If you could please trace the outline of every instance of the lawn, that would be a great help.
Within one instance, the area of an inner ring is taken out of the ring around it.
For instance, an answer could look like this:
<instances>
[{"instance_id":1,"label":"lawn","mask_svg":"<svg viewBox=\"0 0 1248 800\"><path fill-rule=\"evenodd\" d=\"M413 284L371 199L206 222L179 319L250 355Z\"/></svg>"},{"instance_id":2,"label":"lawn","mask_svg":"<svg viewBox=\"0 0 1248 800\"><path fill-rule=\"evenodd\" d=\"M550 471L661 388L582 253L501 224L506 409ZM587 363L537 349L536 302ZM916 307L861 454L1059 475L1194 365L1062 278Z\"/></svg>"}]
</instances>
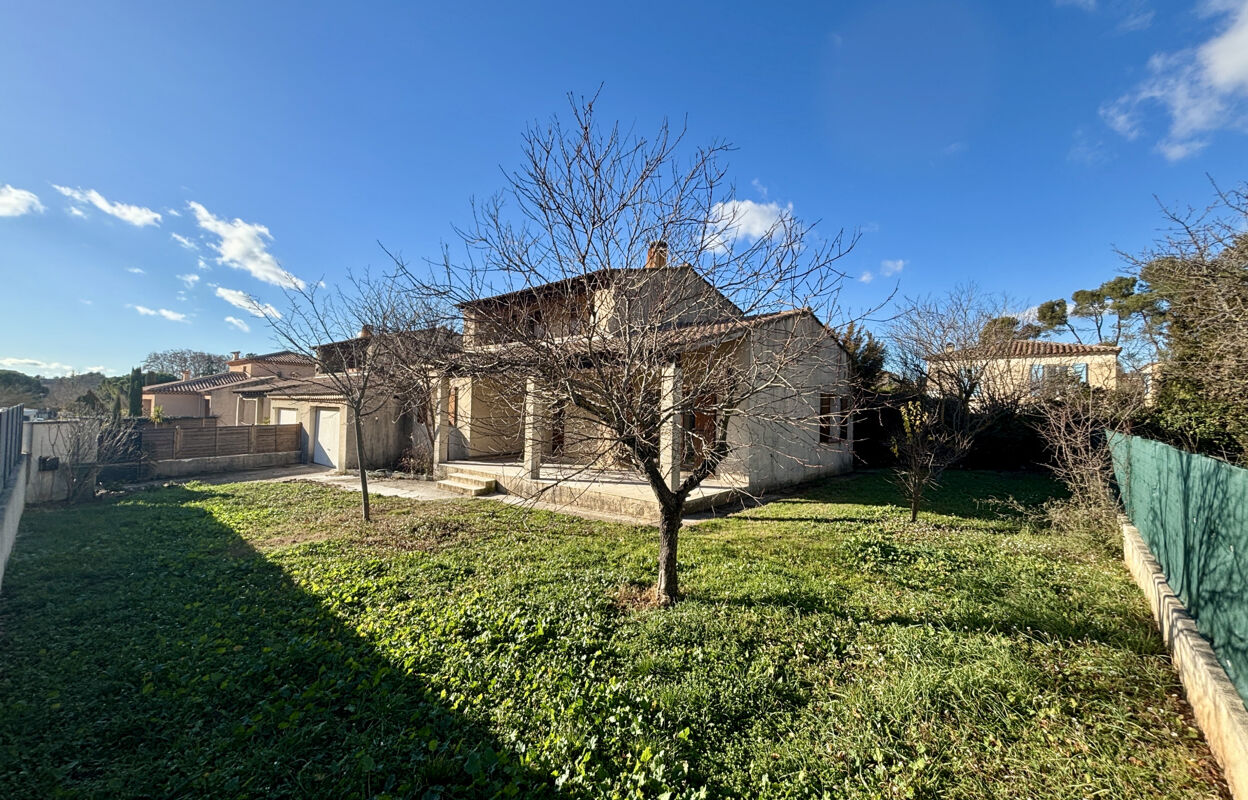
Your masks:
<instances>
[{"instance_id":1,"label":"lawn","mask_svg":"<svg viewBox=\"0 0 1248 800\"><path fill-rule=\"evenodd\" d=\"M1189 798L1225 796L1209 753L1190 719L1144 602L1105 539L1040 531L994 498L1037 504L1054 490L1038 477L958 472L913 527L882 475L858 474L682 533L680 566L686 600L666 611L628 602L653 577L657 548L654 529L601 523L481 501L430 503L375 497L379 521L367 530L354 521L358 496L312 484L186 485L125 494L87 507L28 511L0 596L0 797L450 797L454 796L695 797Z\"/></svg>"}]
</instances>

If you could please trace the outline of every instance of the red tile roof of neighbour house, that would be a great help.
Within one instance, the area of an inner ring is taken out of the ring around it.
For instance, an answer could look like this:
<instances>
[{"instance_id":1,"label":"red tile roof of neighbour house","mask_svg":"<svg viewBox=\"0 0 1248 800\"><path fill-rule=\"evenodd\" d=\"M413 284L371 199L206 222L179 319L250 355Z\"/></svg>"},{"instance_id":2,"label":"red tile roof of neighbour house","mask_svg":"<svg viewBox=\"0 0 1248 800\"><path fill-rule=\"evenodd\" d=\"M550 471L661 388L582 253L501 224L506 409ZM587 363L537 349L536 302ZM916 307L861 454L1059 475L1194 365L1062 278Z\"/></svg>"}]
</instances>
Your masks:
<instances>
[{"instance_id":1,"label":"red tile roof of neighbour house","mask_svg":"<svg viewBox=\"0 0 1248 800\"><path fill-rule=\"evenodd\" d=\"M1098 344L1092 345L1076 343L1033 340L1012 340L1007 342L981 347L968 348L930 355L929 360L955 360L969 356L999 359L1092 355L1115 355L1122 351L1119 346Z\"/></svg>"},{"instance_id":2,"label":"red tile roof of neighbour house","mask_svg":"<svg viewBox=\"0 0 1248 800\"><path fill-rule=\"evenodd\" d=\"M314 363L314 359L306 355L286 350L271 353L244 357L229 361L228 365L239 365L254 362L266 362L278 364L303 365L309 365Z\"/></svg>"},{"instance_id":3,"label":"red tile roof of neighbour house","mask_svg":"<svg viewBox=\"0 0 1248 800\"><path fill-rule=\"evenodd\" d=\"M219 373L183 380L151 385L143 387L143 394L198 394L245 381L254 380L243 371Z\"/></svg>"}]
</instances>

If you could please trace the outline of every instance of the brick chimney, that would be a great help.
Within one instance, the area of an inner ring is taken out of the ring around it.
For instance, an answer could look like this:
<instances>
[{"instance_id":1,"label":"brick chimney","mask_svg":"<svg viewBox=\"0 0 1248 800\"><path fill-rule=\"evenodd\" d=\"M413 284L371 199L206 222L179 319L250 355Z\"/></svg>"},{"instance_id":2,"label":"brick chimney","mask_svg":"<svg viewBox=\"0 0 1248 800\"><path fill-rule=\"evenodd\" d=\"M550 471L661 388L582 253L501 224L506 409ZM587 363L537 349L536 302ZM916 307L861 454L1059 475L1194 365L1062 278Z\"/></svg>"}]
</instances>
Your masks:
<instances>
[{"instance_id":1,"label":"brick chimney","mask_svg":"<svg viewBox=\"0 0 1248 800\"><path fill-rule=\"evenodd\" d=\"M362 325L358 338L367 339L372 337L372 326L367 324Z\"/></svg>"},{"instance_id":2,"label":"brick chimney","mask_svg":"<svg viewBox=\"0 0 1248 800\"><path fill-rule=\"evenodd\" d=\"M191 374L190 370L182 370L182 381L190 380Z\"/></svg>"},{"instance_id":3,"label":"brick chimney","mask_svg":"<svg viewBox=\"0 0 1248 800\"><path fill-rule=\"evenodd\" d=\"M237 361L240 357L241 351L233 351L232 354L232 358L231 360Z\"/></svg>"},{"instance_id":4,"label":"brick chimney","mask_svg":"<svg viewBox=\"0 0 1248 800\"><path fill-rule=\"evenodd\" d=\"M668 263L668 244L664 241L655 241L650 244L648 250L646 263L645 265L647 269L653 268L657 269L666 267Z\"/></svg>"}]
</instances>

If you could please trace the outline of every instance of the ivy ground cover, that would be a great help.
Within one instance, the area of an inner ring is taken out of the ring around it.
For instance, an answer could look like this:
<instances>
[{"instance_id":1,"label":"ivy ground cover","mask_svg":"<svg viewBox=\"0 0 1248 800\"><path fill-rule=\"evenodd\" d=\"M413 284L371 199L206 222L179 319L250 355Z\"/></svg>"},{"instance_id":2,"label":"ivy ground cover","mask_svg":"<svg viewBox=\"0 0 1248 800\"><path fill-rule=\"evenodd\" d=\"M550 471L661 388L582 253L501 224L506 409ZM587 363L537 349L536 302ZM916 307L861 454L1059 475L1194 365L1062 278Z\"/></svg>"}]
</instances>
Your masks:
<instances>
[{"instance_id":1,"label":"ivy ground cover","mask_svg":"<svg viewBox=\"0 0 1248 800\"><path fill-rule=\"evenodd\" d=\"M0 797L697 797L1188 798L1225 796L1215 767L1191 719L1144 603L1103 535L1061 535L1033 527L1018 508L1041 503L1055 488L1040 477L954 473L915 526L882 475L859 474L684 531L681 544L682 603L666 611L635 602L653 575L657 546L654 529L596 522L482 501L435 503L376 497L377 523L356 523L358 495L309 484L184 485L145 490L85 506L28 511L0 595Z\"/></svg>"}]
</instances>

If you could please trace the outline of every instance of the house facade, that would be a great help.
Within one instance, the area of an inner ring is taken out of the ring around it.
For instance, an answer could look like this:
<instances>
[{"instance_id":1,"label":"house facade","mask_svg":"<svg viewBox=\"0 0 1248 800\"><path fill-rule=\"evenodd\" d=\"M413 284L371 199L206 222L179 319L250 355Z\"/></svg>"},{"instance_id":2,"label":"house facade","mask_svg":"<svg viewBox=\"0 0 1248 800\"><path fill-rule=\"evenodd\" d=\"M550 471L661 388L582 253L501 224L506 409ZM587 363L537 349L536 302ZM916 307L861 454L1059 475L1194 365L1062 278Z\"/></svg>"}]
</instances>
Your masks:
<instances>
[{"instance_id":1,"label":"house facade","mask_svg":"<svg viewBox=\"0 0 1248 800\"><path fill-rule=\"evenodd\" d=\"M618 438L603 430L603 421L556 387L544 385L540 370L526 354L537 340L592 370L611 360L621 337L655 337L666 356L662 365L635 379L654 393L654 402L681 412L667 414L660 434L664 475L672 486L702 463L712 449L723 454L709 483L739 493L755 493L852 470L853 434L847 353L809 309L747 314L688 265L670 267L661 261L642 268L603 270L463 305L462 359L467 364L498 363L497 369L471 369L442 375L436 393L435 472L452 487L481 478L515 494L534 495L561 482L584 484L577 503L605 485L626 482L627 459L617 457ZM727 408L713 397L709 373L732 374L740 385L756 381L741 407ZM518 330L529 335L529 345L513 341ZM800 356L784 358L799 340ZM632 483L645 484L634 473Z\"/></svg>"},{"instance_id":2,"label":"house facade","mask_svg":"<svg viewBox=\"0 0 1248 800\"><path fill-rule=\"evenodd\" d=\"M984 347L938 354L928 359L928 372L932 382L938 386L946 375L953 378L950 382L962 382L958 370L969 369L975 371L974 379L980 383L978 390L982 396L997 398L1017 398L1022 400L1042 397L1055 382L1072 380L1095 389L1111 391L1120 387L1121 378L1118 357L1122 348L1110 345L1028 340L1013 340ZM957 394L944 387L946 394Z\"/></svg>"},{"instance_id":3,"label":"house facade","mask_svg":"<svg viewBox=\"0 0 1248 800\"><path fill-rule=\"evenodd\" d=\"M225 372L193 378L186 372L181 380L144 387L142 398L143 415L150 417L157 407L165 418L215 418L219 425L261 424L268 418L268 411L262 400L240 394L240 390L259 387L277 380L296 378L313 374L314 361L306 356L289 351L242 357L236 350Z\"/></svg>"}]
</instances>

